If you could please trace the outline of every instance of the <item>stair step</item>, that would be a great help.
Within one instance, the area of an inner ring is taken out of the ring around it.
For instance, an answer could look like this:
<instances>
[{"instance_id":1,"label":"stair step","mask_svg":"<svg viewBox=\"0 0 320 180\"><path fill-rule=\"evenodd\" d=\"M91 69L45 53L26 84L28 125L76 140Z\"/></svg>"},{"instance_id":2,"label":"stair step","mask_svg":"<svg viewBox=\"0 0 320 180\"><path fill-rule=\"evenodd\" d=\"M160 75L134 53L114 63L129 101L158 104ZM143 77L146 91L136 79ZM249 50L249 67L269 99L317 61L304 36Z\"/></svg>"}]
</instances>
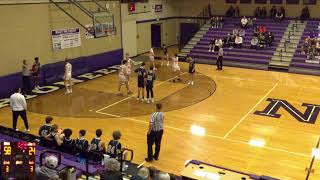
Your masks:
<instances>
[{"instance_id":1,"label":"stair step","mask_svg":"<svg viewBox=\"0 0 320 180\"><path fill-rule=\"evenodd\" d=\"M269 67L273 68L288 69L289 68L290 62L285 62L281 61L283 62L275 61L270 61L269 66Z\"/></svg>"},{"instance_id":2,"label":"stair step","mask_svg":"<svg viewBox=\"0 0 320 180\"><path fill-rule=\"evenodd\" d=\"M294 54L293 52L289 53L291 52L282 52L282 56L285 57L291 57L292 58ZM279 58L281 53L276 51L274 54L274 56L279 56Z\"/></svg>"},{"instance_id":3,"label":"stair step","mask_svg":"<svg viewBox=\"0 0 320 180\"><path fill-rule=\"evenodd\" d=\"M278 56L273 56L271 59L271 61L278 62L291 62L291 58L286 57L282 57L282 58Z\"/></svg>"},{"instance_id":4,"label":"stair step","mask_svg":"<svg viewBox=\"0 0 320 180\"><path fill-rule=\"evenodd\" d=\"M282 49L282 52L286 52L295 53L296 49L286 49L286 51L284 51L284 48L277 48L276 51L276 52L280 52L281 50Z\"/></svg>"},{"instance_id":5,"label":"stair step","mask_svg":"<svg viewBox=\"0 0 320 180\"><path fill-rule=\"evenodd\" d=\"M295 39L291 39L290 42L292 44L299 44L299 42L300 40ZM287 41L287 39L281 39L280 42L283 43Z\"/></svg>"},{"instance_id":6,"label":"stair step","mask_svg":"<svg viewBox=\"0 0 320 180\"><path fill-rule=\"evenodd\" d=\"M188 53L192 50L190 49L182 49L181 52L184 53Z\"/></svg>"}]
</instances>

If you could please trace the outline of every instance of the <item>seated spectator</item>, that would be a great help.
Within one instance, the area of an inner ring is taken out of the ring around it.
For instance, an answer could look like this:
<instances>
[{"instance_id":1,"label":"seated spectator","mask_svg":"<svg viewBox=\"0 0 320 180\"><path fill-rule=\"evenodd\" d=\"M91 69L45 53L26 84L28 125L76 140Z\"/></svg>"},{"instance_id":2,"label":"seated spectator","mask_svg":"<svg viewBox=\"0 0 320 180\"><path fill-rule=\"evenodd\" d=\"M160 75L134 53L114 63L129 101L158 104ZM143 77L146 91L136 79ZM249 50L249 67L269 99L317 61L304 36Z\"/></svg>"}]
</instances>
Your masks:
<instances>
[{"instance_id":1,"label":"seated spectator","mask_svg":"<svg viewBox=\"0 0 320 180\"><path fill-rule=\"evenodd\" d=\"M257 36L259 35L259 28L261 27L258 26L254 28L254 35Z\"/></svg>"},{"instance_id":2,"label":"seated spectator","mask_svg":"<svg viewBox=\"0 0 320 180\"><path fill-rule=\"evenodd\" d=\"M64 137L63 135L61 147L62 151L68 153L73 154L74 150L74 148L75 140L71 139L72 131L71 129L67 129L63 130Z\"/></svg>"},{"instance_id":3,"label":"seated spectator","mask_svg":"<svg viewBox=\"0 0 320 180\"><path fill-rule=\"evenodd\" d=\"M157 180L170 180L170 175L168 173L160 172L158 175L158 176Z\"/></svg>"},{"instance_id":4,"label":"seated spectator","mask_svg":"<svg viewBox=\"0 0 320 180\"><path fill-rule=\"evenodd\" d=\"M55 124L53 125L52 126L52 130L45 138L46 140L51 141L52 145L52 146L56 147L54 146L59 146L63 143L62 139L64 135L63 135L62 131L64 130L60 129L59 130L59 126Z\"/></svg>"},{"instance_id":5,"label":"seated spectator","mask_svg":"<svg viewBox=\"0 0 320 180\"><path fill-rule=\"evenodd\" d=\"M309 37L307 37L304 41L304 42L301 48L301 53L303 54L307 54L309 51L309 49L311 45L311 41Z\"/></svg>"},{"instance_id":6,"label":"seated spectator","mask_svg":"<svg viewBox=\"0 0 320 180\"><path fill-rule=\"evenodd\" d=\"M240 35L238 36L244 37L245 35L245 30L244 29L240 29L238 33Z\"/></svg>"},{"instance_id":7,"label":"seated spectator","mask_svg":"<svg viewBox=\"0 0 320 180\"><path fill-rule=\"evenodd\" d=\"M209 46L209 52L214 52L215 40L215 39L214 37L211 41L210 39Z\"/></svg>"},{"instance_id":8,"label":"seated spectator","mask_svg":"<svg viewBox=\"0 0 320 180\"><path fill-rule=\"evenodd\" d=\"M258 47L262 48L265 47L266 43L265 40L265 36L263 34L259 34L258 39L259 40Z\"/></svg>"},{"instance_id":9,"label":"seated spectator","mask_svg":"<svg viewBox=\"0 0 320 180\"><path fill-rule=\"evenodd\" d=\"M80 130L79 132L79 136L75 141L75 150L77 154L76 153L77 162L79 162L83 164L85 164L86 156L87 151L88 153L89 147L89 142L85 139L86 131L84 130Z\"/></svg>"},{"instance_id":10,"label":"seated spectator","mask_svg":"<svg viewBox=\"0 0 320 180\"><path fill-rule=\"evenodd\" d=\"M217 24L217 20L216 17L212 17L211 20L210 24L211 22L211 28L216 28Z\"/></svg>"},{"instance_id":11,"label":"seated spectator","mask_svg":"<svg viewBox=\"0 0 320 180\"><path fill-rule=\"evenodd\" d=\"M44 166L38 167L37 167L35 171L36 177L37 180L44 180L53 179L57 179L59 178L58 171L56 169L58 165L58 158L52 155L45 158L45 161Z\"/></svg>"},{"instance_id":12,"label":"seated spectator","mask_svg":"<svg viewBox=\"0 0 320 180\"><path fill-rule=\"evenodd\" d=\"M253 25L253 19L252 18L248 18L248 27L252 27Z\"/></svg>"},{"instance_id":13,"label":"seated spectator","mask_svg":"<svg viewBox=\"0 0 320 180\"><path fill-rule=\"evenodd\" d=\"M238 28L234 28L232 32L233 35L237 35L239 33L239 29Z\"/></svg>"},{"instance_id":14,"label":"seated spectator","mask_svg":"<svg viewBox=\"0 0 320 180\"><path fill-rule=\"evenodd\" d=\"M221 38L217 39L216 38L215 44L214 51L218 51L220 46L221 48L223 45L223 43Z\"/></svg>"},{"instance_id":15,"label":"seated spectator","mask_svg":"<svg viewBox=\"0 0 320 180\"><path fill-rule=\"evenodd\" d=\"M50 116L47 116L45 119L45 124L39 128L39 132L38 133L40 137L44 138L46 137L51 133L52 129L52 124L51 124L53 120L54 119Z\"/></svg>"},{"instance_id":16,"label":"seated spectator","mask_svg":"<svg viewBox=\"0 0 320 180\"><path fill-rule=\"evenodd\" d=\"M235 35L231 35L230 38L229 44L229 48L232 49L235 45Z\"/></svg>"},{"instance_id":17,"label":"seated spectator","mask_svg":"<svg viewBox=\"0 0 320 180\"><path fill-rule=\"evenodd\" d=\"M260 18L266 18L267 16L267 12L265 7L263 7L260 12Z\"/></svg>"},{"instance_id":18,"label":"seated spectator","mask_svg":"<svg viewBox=\"0 0 320 180\"><path fill-rule=\"evenodd\" d=\"M240 10L238 6L235 8L235 12L234 17L240 17Z\"/></svg>"},{"instance_id":19,"label":"seated spectator","mask_svg":"<svg viewBox=\"0 0 320 180\"><path fill-rule=\"evenodd\" d=\"M235 10L231 4L230 6L226 13L226 17L234 17L235 15Z\"/></svg>"},{"instance_id":20,"label":"seated spectator","mask_svg":"<svg viewBox=\"0 0 320 180\"><path fill-rule=\"evenodd\" d=\"M219 22L219 28L223 28L224 26L224 18L222 17L220 17Z\"/></svg>"},{"instance_id":21,"label":"seated spectator","mask_svg":"<svg viewBox=\"0 0 320 180\"><path fill-rule=\"evenodd\" d=\"M119 160L123 157L121 157L122 151L123 149L121 144L119 140L120 140L121 136L121 132L119 131L115 131L112 133L113 139L114 140L110 140L108 144L107 151L107 155L108 155L112 158ZM123 156L125 156L125 153L123 153Z\"/></svg>"},{"instance_id":22,"label":"seated spectator","mask_svg":"<svg viewBox=\"0 0 320 180\"><path fill-rule=\"evenodd\" d=\"M307 7L303 8L301 14L300 19L302 22L310 18L310 15L308 7L306 6Z\"/></svg>"},{"instance_id":23,"label":"seated spectator","mask_svg":"<svg viewBox=\"0 0 320 180\"><path fill-rule=\"evenodd\" d=\"M237 35L235 39L235 47L238 48L236 47L241 48L242 48L243 38L241 36Z\"/></svg>"},{"instance_id":24,"label":"seated spectator","mask_svg":"<svg viewBox=\"0 0 320 180\"><path fill-rule=\"evenodd\" d=\"M137 175L136 175L129 179L134 180L150 180L150 176L149 169L145 167L143 167L139 169Z\"/></svg>"},{"instance_id":25,"label":"seated spectator","mask_svg":"<svg viewBox=\"0 0 320 180\"><path fill-rule=\"evenodd\" d=\"M262 25L259 27L259 33L264 34L265 34L267 30L266 31L266 26Z\"/></svg>"},{"instance_id":26,"label":"seated spectator","mask_svg":"<svg viewBox=\"0 0 320 180\"><path fill-rule=\"evenodd\" d=\"M101 140L102 132L102 130L101 129L97 129L96 132L96 137L92 139L90 146L90 151L100 152L102 153L106 153L105 143Z\"/></svg>"},{"instance_id":27,"label":"seated spectator","mask_svg":"<svg viewBox=\"0 0 320 180\"><path fill-rule=\"evenodd\" d=\"M266 42L266 45L270 47L271 47L274 41L274 36L272 32L268 32L268 33L265 38Z\"/></svg>"},{"instance_id":28,"label":"seated spectator","mask_svg":"<svg viewBox=\"0 0 320 180\"><path fill-rule=\"evenodd\" d=\"M315 46L317 54L319 54L320 52L320 42L318 40L316 43L316 48Z\"/></svg>"},{"instance_id":29,"label":"seated spectator","mask_svg":"<svg viewBox=\"0 0 320 180\"><path fill-rule=\"evenodd\" d=\"M241 27L243 28L247 28L248 24L248 19L244 16L241 20Z\"/></svg>"},{"instance_id":30,"label":"seated spectator","mask_svg":"<svg viewBox=\"0 0 320 180\"><path fill-rule=\"evenodd\" d=\"M274 5L273 5L271 9L270 10L270 18L273 19L275 18L277 11L277 10Z\"/></svg>"},{"instance_id":31,"label":"seated spectator","mask_svg":"<svg viewBox=\"0 0 320 180\"><path fill-rule=\"evenodd\" d=\"M257 49L258 43L259 42L257 37L255 35L251 40L251 48L253 49Z\"/></svg>"},{"instance_id":32,"label":"seated spectator","mask_svg":"<svg viewBox=\"0 0 320 180\"><path fill-rule=\"evenodd\" d=\"M261 14L260 9L260 7L257 7L254 12L254 16L255 18L259 18L260 16L260 12Z\"/></svg>"},{"instance_id":33,"label":"seated spectator","mask_svg":"<svg viewBox=\"0 0 320 180\"><path fill-rule=\"evenodd\" d=\"M275 16L275 19L279 21L283 20L284 16L282 12L283 11L278 10Z\"/></svg>"},{"instance_id":34,"label":"seated spectator","mask_svg":"<svg viewBox=\"0 0 320 180\"><path fill-rule=\"evenodd\" d=\"M110 158L111 159L107 159L105 163L105 170L101 175L101 180L121 180L123 179L122 175L120 171L120 164L116 159Z\"/></svg>"}]
</instances>

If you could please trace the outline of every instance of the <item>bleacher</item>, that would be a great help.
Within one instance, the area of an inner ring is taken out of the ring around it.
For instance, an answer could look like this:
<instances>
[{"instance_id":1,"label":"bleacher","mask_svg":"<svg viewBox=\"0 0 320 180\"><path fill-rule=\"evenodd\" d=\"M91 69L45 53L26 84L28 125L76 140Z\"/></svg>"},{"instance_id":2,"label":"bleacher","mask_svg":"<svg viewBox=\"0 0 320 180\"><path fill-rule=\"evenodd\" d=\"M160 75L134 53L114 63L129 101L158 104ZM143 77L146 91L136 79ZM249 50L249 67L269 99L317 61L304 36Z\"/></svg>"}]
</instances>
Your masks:
<instances>
[{"instance_id":1,"label":"bleacher","mask_svg":"<svg viewBox=\"0 0 320 180\"><path fill-rule=\"evenodd\" d=\"M254 34L253 31L253 27L246 29L246 33L243 39L243 45L242 49L235 48L231 49L227 48L224 48L225 53L224 58L224 64L230 66L234 66L251 68L260 69L267 69L270 61L289 23L289 20L284 20L280 23L270 19L258 19L254 22L256 26L265 25L268 31L272 32L274 35L274 42L272 47L266 47L258 50L250 49L250 42ZM195 58L198 63L203 63L214 64L216 61L217 52L208 52L209 44L210 41L213 37L218 38L222 38L226 37L228 33L231 33L233 29L240 26L240 18L226 18L224 23L224 27L219 29L210 29L201 39L194 47L189 54Z\"/></svg>"},{"instance_id":2,"label":"bleacher","mask_svg":"<svg viewBox=\"0 0 320 180\"><path fill-rule=\"evenodd\" d=\"M289 72L307 74L320 75L320 64L308 63L306 62L307 56L307 54L302 54L301 52L301 48L304 42L304 41L310 34L313 30L318 30L319 22L320 21L309 21L308 20L307 25L299 42L299 44L297 48L290 64Z\"/></svg>"}]
</instances>

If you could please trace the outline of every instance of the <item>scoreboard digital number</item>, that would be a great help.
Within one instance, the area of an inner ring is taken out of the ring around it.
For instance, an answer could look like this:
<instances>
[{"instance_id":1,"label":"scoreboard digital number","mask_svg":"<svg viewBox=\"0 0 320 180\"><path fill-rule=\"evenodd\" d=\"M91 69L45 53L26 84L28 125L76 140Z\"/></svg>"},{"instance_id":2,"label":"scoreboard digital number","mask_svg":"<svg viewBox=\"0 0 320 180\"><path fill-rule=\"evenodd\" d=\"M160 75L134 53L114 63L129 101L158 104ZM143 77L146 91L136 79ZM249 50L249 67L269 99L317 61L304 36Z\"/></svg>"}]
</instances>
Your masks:
<instances>
[{"instance_id":1,"label":"scoreboard digital number","mask_svg":"<svg viewBox=\"0 0 320 180\"><path fill-rule=\"evenodd\" d=\"M1 142L1 177L5 179L11 178L24 179L34 179L35 175L35 169L36 145L35 143L25 142Z\"/></svg>"}]
</instances>

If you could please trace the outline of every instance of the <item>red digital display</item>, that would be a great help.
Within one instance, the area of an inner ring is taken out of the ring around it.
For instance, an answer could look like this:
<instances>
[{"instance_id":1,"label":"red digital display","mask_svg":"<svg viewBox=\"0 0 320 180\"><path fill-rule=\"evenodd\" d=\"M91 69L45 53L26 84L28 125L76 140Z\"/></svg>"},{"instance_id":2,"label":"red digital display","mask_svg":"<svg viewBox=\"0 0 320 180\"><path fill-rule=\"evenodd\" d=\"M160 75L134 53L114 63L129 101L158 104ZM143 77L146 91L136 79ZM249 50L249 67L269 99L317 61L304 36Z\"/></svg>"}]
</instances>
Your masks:
<instances>
[{"instance_id":1,"label":"red digital display","mask_svg":"<svg viewBox=\"0 0 320 180\"><path fill-rule=\"evenodd\" d=\"M33 179L35 174L34 170L35 170L36 145L35 143L21 142L2 142L1 145L1 155L2 159L1 164L1 177L8 178L29 179Z\"/></svg>"}]
</instances>

